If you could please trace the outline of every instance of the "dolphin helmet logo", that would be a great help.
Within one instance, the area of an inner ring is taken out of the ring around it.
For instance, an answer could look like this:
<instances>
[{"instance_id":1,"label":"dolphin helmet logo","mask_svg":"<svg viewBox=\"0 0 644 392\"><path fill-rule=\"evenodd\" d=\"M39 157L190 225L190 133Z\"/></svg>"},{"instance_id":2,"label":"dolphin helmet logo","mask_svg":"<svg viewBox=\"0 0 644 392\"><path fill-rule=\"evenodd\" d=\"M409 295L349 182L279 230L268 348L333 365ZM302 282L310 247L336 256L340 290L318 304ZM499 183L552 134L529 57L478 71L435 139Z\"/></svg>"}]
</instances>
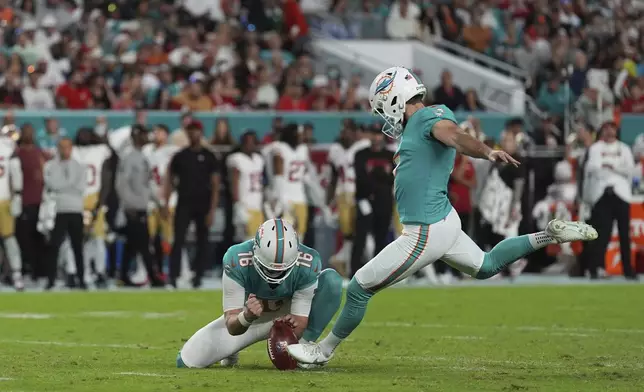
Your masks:
<instances>
[{"instance_id":1,"label":"dolphin helmet logo","mask_svg":"<svg viewBox=\"0 0 644 392\"><path fill-rule=\"evenodd\" d=\"M397 73L397 71L392 74L387 74L382 76L379 80L375 90L375 94L383 94L381 95L387 94L393 89L394 83L393 83Z\"/></svg>"}]
</instances>

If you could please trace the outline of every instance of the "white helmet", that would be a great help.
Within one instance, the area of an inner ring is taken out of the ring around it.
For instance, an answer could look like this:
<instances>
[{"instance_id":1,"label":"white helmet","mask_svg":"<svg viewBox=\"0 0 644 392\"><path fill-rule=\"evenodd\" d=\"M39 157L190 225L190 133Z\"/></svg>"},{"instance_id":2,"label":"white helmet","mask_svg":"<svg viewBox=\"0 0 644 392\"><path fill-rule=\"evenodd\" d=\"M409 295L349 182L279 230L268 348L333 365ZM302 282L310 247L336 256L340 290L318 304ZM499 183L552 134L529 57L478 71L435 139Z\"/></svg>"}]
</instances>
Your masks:
<instances>
[{"instance_id":1,"label":"white helmet","mask_svg":"<svg viewBox=\"0 0 644 392\"><path fill-rule=\"evenodd\" d=\"M293 270L296 264L299 254L299 242L297 233L291 224L281 218L277 218L266 221L258 228L254 241L253 254L253 264L259 275L267 282L273 284L279 284L285 280Z\"/></svg>"},{"instance_id":2,"label":"white helmet","mask_svg":"<svg viewBox=\"0 0 644 392\"><path fill-rule=\"evenodd\" d=\"M380 73L374 80L371 85L369 94L371 107L373 112L381 116L385 121L382 131L387 135L393 138L397 138L401 136L403 129L403 119L405 108L405 104L412 98L419 96L424 99L427 90L424 85L409 69L402 67L392 67Z\"/></svg>"}]
</instances>

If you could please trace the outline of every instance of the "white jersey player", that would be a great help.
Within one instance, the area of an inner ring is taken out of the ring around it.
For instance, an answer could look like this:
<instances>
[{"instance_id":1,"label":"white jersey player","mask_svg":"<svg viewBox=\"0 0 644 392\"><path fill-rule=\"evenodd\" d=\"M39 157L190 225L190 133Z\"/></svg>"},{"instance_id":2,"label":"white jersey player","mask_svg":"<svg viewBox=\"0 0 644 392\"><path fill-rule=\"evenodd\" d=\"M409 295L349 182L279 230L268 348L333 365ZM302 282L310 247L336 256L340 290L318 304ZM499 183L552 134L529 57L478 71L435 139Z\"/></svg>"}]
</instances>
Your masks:
<instances>
[{"instance_id":1,"label":"white jersey player","mask_svg":"<svg viewBox=\"0 0 644 392\"><path fill-rule=\"evenodd\" d=\"M2 126L0 133L0 236L3 242L6 256L12 275L14 286L19 291L24 289L22 277L22 265L21 254L19 246L15 236L15 219L22 214L22 199L21 195L23 187L23 179L20 161L16 153L16 148L15 137L17 134L17 128L12 125Z\"/></svg>"},{"instance_id":2,"label":"white jersey player","mask_svg":"<svg viewBox=\"0 0 644 392\"><path fill-rule=\"evenodd\" d=\"M77 136L77 142L72 152L72 157L86 166L87 182L84 198L84 211L86 231L88 235L84 250L86 263L94 259L97 276L96 284L101 287L105 285L106 248L105 241L107 230L105 216L105 204L109 183L103 184L105 162L112 156L112 151L106 143L93 144L98 139L94 133L88 130L80 130ZM68 263L73 260L73 256L68 258ZM68 274L73 268L68 265ZM91 268L86 268L88 274Z\"/></svg>"},{"instance_id":3,"label":"white jersey player","mask_svg":"<svg viewBox=\"0 0 644 392\"><path fill-rule=\"evenodd\" d=\"M306 234L308 222L308 200L313 205L321 209L325 219L330 220L331 213L326 203L324 191L321 187L317 173L312 163L308 146L303 143L303 136L296 124L289 124L282 130L280 142L274 142L271 148L273 167L272 187L274 195L286 211L286 215L296 227L302 239Z\"/></svg>"},{"instance_id":4,"label":"white jersey player","mask_svg":"<svg viewBox=\"0 0 644 392\"><path fill-rule=\"evenodd\" d=\"M233 220L236 225L243 225L245 239L253 236L258 228L264 221L263 207L264 175L265 163L261 154L256 151L257 143L257 135L253 132L248 132L241 136L241 148L229 155L226 159L226 166L229 172L230 185L234 206Z\"/></svg>"},{"instance_id":5,"label":"white jersey player","mask_svg":"<svg viewBox=\"0 0 644 392\"><path fill-rule=\"evenodd\" d=\"M285 217L295 226L302 239L307 232L308 215L307 196L304 182L310 157L308 147L302 143L302 138L295 124L290 124L282 131L281 140L273 143L271 147L273 167L273 173L272 184L274 195L287 212Z\"/></svg>"},{"instance_id":6,"label":"white jersey player","mask_svg":"<svg viewBox=\"0 0 644 392\"><path fill-rule=\"evenodd\" d=\"M349 267L353 241L354 227L356 218L355 189L355 173L354 164L355 154L359 151L370 146L371 142L367 134L360 128L348 132L353 133L348 137L350 144L344 151L339 150L340 145L329 151L329 159L331 163L339 173L339 187L336 188L336 203L338 211L338 218L341 231L343 235L343 244L340 250L336 254L332 256L331 263L334 267L341 271L348 271Z\"/></svg>"},{"instance_id":7,"label":"white jersey player","mask_svg":"<svg viewBox=\"0 0 644 392\"><path fill-rule=\"evenodd\" d=\"M180 149L179 147L168 143L169 137L169 130L164 124L159 124L154 127L153 134L153 142L144 146L142 151L149 163L152 173L151 188L160 200L163 195L163 191L167 170L171 160ZM174 235L173 226L174 213L177 201L177 194L173 191L168 202L168 215L164 216L155 203L150 203L148 214L148 226L150 238L153 242L158 270L163 272L163 254L169 254ZM147 279L147 273L140 255L137 259L137 269L130 279L139 284L143 284ZM182 255L182 270L181 275L183 279L190 279L190 271L186 251Z\"/></svg>"}]
</instances>

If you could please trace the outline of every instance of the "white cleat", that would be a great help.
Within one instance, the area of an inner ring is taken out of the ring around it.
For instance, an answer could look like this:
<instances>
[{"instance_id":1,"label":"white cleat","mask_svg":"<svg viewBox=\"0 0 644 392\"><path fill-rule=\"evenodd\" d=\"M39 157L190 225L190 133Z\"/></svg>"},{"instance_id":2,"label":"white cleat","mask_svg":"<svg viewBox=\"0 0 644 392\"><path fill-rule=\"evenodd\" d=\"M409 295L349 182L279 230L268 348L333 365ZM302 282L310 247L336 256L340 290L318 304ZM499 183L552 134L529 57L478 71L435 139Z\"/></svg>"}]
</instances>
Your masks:
<instances>
[{"instance_id":1,"label":"white cleat","mask_svg":"<svg viewBox=\"0 0 644 392\"><path fill-rule=\"evenodd\" d=\"M305 370L312 370L321 368L325 366L325 364L307 364L298 362L297 364L298 368Z\"/></svg>"},{"instance_id":2,"label":"white cleat","mask_svg":"<svg viewBox=\"0 0 644 392\"><path fill-rule=\"evenodd\" d=\"M239 360L239 353L236 353L220 361L220 365L223 367L231 367L236 366Z\"/></svg>"},{"instance_id":3,"label":"white cleat","mask_svg":"<svg viewBox=\"0 0 644 392\"><path fill-rule=\"evenodd\" d=\"M563 243L575 241L589 241L597 239L598 235L597 231L592 226L582 222L572 221L565 221L556 219L552 219L548 224L545 230L545 233L557 241L557 243Z\"/></svg>"},{"instance_id":4,"label":"white cleat","mask_svg":"<svg viewBox=\"0 0 644 392\"><path fill-rule=\"evenodd\" d=\"M319 344L315 343L310 344L296 344L287 346L287 350L290 355L300 364L307 364L324 365L332 358L333 354L327 356L322 350Z\"/></svg>"}]
</instances>

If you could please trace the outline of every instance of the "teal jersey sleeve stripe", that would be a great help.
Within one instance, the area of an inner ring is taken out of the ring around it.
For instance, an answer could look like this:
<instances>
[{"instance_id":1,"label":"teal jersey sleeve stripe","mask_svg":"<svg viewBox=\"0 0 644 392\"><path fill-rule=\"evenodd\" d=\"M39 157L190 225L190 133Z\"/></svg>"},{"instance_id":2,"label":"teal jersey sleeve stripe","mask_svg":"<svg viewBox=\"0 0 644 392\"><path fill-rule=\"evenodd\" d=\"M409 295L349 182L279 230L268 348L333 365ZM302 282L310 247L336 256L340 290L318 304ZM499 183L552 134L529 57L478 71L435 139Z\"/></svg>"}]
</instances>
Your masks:
<instances>
[{"instance_id":1,"label":"teal jersey sleeve stripe","mask_svg":"<svg viewBox=\"0 0 644 392\"><path fill-rule=\"evenodd\" d=\"M278 264L282 264L284 260L283 261L284 255L284 230L283 223L281 219L275 219L276 227L277 252L275 262Z\"/></svg>"}]
</instances>

